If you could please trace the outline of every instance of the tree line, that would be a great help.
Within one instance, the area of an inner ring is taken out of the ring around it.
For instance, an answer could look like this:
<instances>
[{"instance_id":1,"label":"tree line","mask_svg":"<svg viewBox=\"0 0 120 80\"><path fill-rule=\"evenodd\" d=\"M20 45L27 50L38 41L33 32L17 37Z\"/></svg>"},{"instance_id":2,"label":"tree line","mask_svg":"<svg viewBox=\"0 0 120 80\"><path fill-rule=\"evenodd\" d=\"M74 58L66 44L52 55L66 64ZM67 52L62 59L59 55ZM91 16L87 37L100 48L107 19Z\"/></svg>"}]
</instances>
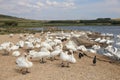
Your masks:
<instances>
[{"instance_id":1,"label":"tree line","mask_svg":"<svg viewBox=\"0 0 120 80\"><path fill-rule=\"evenodd\" d=\"M98 18L95 20L55 20L47 22L49 23L64 23L77 24L79 23L80 25L80 23L85 24L90 24L97 23L95 24L99 23L104 24L104 23L112 25L120 25L120 21L114 20L113 20L110 18Z\"/></svg>"}]
</instances>

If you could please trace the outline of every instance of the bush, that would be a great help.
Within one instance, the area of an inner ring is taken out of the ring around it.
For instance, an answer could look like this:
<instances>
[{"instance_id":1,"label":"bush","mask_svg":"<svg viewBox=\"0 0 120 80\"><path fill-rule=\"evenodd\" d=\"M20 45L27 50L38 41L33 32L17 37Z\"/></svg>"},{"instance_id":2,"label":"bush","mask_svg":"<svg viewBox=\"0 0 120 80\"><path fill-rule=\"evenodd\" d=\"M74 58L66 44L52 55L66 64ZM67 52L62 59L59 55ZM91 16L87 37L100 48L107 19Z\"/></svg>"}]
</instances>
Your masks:
<instances>
[{"instance_id":1,"label":"bush","mask_svg":"<svg viewBox=\"0 0 120 80\"><path fill-rule=\"evenodd\" d=\"M8 26L18 26L18 22L14 21L7 21L3 23L5 24L3 25Z\"/></svg>"}]
</instances>

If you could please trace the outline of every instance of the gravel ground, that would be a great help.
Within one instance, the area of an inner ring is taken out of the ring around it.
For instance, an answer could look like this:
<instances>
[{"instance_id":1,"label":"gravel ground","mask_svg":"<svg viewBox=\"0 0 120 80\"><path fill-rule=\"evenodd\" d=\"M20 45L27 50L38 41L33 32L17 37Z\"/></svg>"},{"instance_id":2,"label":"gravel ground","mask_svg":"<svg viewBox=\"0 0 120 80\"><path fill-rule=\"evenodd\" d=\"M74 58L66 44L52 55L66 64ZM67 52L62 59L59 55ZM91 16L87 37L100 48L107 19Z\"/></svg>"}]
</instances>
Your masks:
<instances>
[{"instance_id":1,"label":"gravel ground","mask_svg":"<svg viewBox=\"0 0 120 80\"><path fill-rule=\"evenodd\" d=\"M80 59L79 60L78 55L76 52L75 56L77 60L77 63L73 64L72 65L71 63L69 68L60 66L61 61L58 56L57 58L58 60L53 61L47 60L46 59L47 63L43 64L42 64L37 60L32 60L33 64L33 66L30 70L31 73L29 73L25 75L21 74L18 70L18 68L15 63L16 57L14 57L10 54L9 56L4 56L2 55L2 51L0 51L0 80L120 80L120 66L115 64L109 63L110 59L103 56L97 54L87 53L88 57L86 56ZM19 36L17 33L13 38L9 38L9 36L7 35L0 35L0 43L5 42L3 41L8 41L15 42L19 41ZM97 62L96 66L93 66L92 63L93 58L96 54L97 58Z\"/></svg>"}]
</instances>

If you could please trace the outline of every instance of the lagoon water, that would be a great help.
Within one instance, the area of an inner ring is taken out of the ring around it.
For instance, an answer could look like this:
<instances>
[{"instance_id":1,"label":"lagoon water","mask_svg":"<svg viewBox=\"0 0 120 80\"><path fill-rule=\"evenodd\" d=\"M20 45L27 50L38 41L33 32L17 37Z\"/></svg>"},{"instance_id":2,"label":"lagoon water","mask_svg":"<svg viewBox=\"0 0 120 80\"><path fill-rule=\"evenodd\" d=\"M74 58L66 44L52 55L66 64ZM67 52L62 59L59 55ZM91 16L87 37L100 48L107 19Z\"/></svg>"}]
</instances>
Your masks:
<instances>
[{"instance_id":1,"label":"lagoon water","mask_svg":"<svg viewBox=\"0 0 120 80\"><path fill-rule=\"evenodd\" d=\"M120 34L120 26L55 26L59 29L64 30L79 30L90 31L104 33L111 33L115 35ZM40 31L38 30L43 30L43 28L28 28L30 29Z\"/></svg>"},{"instance_id":2,"label":"lagoon water","mask_svg":"<svg viewBox=\"0 0 120 80\"><path fill-rule=\"evenodd\" d=\"M90 31L104 33L111 33L115 35L120 34L120 26L59 26L58 28L65 30L81 30Z\"/></svg>"}]
</instances>

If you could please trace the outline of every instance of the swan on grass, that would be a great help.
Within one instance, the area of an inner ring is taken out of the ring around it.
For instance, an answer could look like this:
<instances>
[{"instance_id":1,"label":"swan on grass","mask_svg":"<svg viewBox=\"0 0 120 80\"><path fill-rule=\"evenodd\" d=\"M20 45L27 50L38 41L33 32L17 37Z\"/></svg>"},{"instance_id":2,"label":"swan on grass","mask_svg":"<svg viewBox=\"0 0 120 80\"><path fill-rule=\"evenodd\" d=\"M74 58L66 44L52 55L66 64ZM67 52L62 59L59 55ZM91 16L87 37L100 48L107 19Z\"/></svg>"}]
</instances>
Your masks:
<instances>
[{"instance_id":1,"label":"swan on grass","mask_svg":"<svg viewBox=\"0 0 120 80\"><path fill-rule=\"evenodd\" d=\"M27 59L30 58L29 56L25 54L25 55L17 58L16 61L17 66L21 69L20 70L22 73L23 74L29 73L28 69L32 67L33 65L33 63Z\"/></svg>"}]
</instances>

